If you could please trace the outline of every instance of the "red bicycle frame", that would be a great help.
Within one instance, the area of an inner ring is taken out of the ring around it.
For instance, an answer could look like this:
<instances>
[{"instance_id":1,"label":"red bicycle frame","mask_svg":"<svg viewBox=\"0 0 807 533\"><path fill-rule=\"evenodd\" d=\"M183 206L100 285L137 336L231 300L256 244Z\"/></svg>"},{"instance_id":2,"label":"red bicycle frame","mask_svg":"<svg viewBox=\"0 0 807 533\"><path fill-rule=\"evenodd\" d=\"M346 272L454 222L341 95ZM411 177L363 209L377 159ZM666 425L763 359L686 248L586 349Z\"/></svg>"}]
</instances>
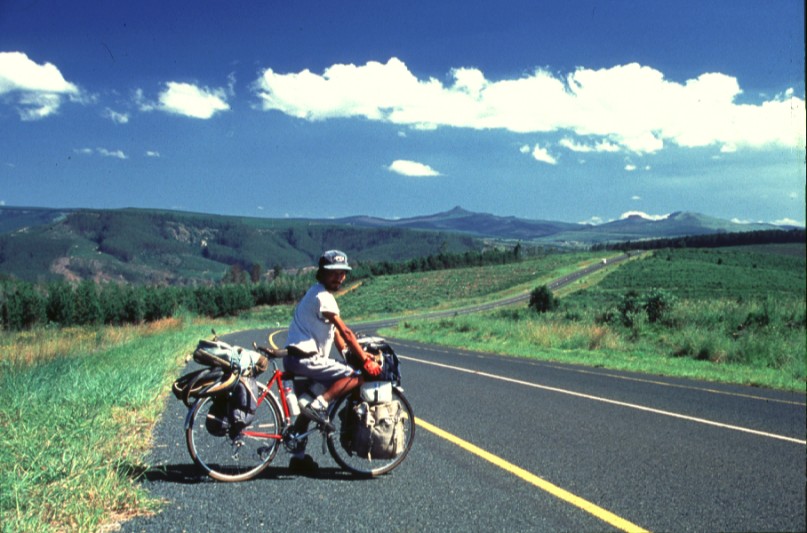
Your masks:
<instances>
[{"instance_id":1,"label":"red bicycle frame","mask_svg":"<svg viewBox=\"0 0 807 533\"><path fill-rule=\"evenodd\" d=\"M291 417L288 406L286 392L283 383L284 372L276 368L273 373L271 378L268 383L264 386L259 383L259 387L263 389L256 400L259 407L271 393L270 390L274 384L279 392L279 401L283 418L281 430L285 428L289 425ZM282 434L278 433L268 433L262 432L257 428L250 428L243 431L244 435L258 438L269 439L282 440Z\"/></svg>"}]
</instances>

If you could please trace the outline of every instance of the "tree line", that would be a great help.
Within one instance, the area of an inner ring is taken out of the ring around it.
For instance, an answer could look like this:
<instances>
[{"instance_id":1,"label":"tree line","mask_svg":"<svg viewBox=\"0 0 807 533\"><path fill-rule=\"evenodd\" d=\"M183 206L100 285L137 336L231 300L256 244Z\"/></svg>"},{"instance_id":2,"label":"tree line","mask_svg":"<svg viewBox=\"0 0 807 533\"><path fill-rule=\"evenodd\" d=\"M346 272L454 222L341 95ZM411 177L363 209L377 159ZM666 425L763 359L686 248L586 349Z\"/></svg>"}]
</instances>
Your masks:
<instances>
[{"instance_id":1,"label":"tree line","mask_svg":"<svg viewBox=\"0 0 807 533\"><path fill-rule=\"evenodd\" d=\"M422 272L461 268L475 267L508 264L522 260L527 253L519 242L512 249L506 248L500 248L481 251L468 251L461 253L452 253L444 252L434 255L420 257L398 262L383 261L377 262L362 262L355 266L350 278L358 279L375 276Z\"/></svg>"},{"instance_id":2,"label":"tree line","mask_svg":"<svg viewBox=\"0 0 807 533\"><path fill-rule=\"evenodd\" d=\"M0 326L6 330L21 330L50 325L57 327L96 325L120 325L154 321L173 316L183 310L202 316L213 317L232 316L256 306L292 303L300 299L312 282L311 275L285 275L276 267L272 279L265 279L255 264L247 273L239 263L234 263L219 284L210 285L174 286L124 285L110 282L98 283L88 279L77 283L62 281L40 284L10 279L0 280ZM372 276L509 263L521 260L523 252L520 244L511 249L458 253L443 253L402 262L370 262L356 263L350 279L360 279Z\"/></svg>"},{"instance_id":3,"label":"tree line","mask_svg":"<svg viewBox=\"0 0 807 533\"><path fill-rule=\"evenodd\" d=\"M20 330L49 325L60 327L95 325L120 325L154 321L173 316L184 310L203 316L215 317L232 316L256 306L289 303L301 298L310 283L307 276L281 276L269 281L254 284L232 283L191 287L121 285L114 283L99 284L89 279L74 285L63 281L40 285L22 281L4 281L0 283L0 324L4 330Z\"/></svg>"},{"instance_id":4,"label":"tree line","mask_svg":"<svg viewBox=\"0 0 807 533\"><path fill-rule=\"evenodd\" d=\"M592 247L593 251L604 250L612 250L625 251L642 249L647 250L671 248L709 248L763 244L805 243L805 229L792 229L790 230L763 230L735 233L720 233L670 238L597 244Z\"/></svg>"}]
</instances>

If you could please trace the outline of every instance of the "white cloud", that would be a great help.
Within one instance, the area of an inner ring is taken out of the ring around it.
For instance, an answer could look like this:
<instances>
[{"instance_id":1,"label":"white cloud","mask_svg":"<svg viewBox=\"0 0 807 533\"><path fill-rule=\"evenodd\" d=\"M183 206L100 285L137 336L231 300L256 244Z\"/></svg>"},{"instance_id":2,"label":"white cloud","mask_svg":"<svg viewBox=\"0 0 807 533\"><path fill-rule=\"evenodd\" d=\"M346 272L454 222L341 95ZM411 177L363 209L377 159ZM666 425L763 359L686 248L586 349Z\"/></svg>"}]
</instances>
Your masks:
<instances>
[{"instance_id":1,"label":"white cloud","mask_svg":"<svg viewBox=\"0 0 807 533\"><path fill-rule=\"evenodd\" d=\"M27 121L42 119L56 113L66 98L76 101L81 99L81 92L76 85L67 81L56 66L50 63L39 64L29 59L25 53L19 52L0 52L0 96L9 95L10 101L14 102L21 119Z\"/></svg>"},{"instance_id":2,"label":"white cloud","mask_svg":"<svg viewBox=\"0 0 807 533\"><path fill-rule=\"evenodd\" d=\"M113 110L109 108L107 108L102 112L102 116L118 124L125 124L129 122L129 115L125 113L120 113Z\"/></svg>"},{"instance_id":3,"label":"white cloud","mask_svg":"<svg viewBox=\"0 0 807 533\"><path fill-rule=\"evenodd\" d=\"M629 211L624 213L620 216L620 220L626 219L630 217L636 216L652 221L657 221L667 219L669 216L669 214L659 215L650 215L644 212L640 211Z\"/></svg>"},{"instance_id":4,"label":"white cloud","mask_svg":"<svg viewBox=\"0 0 807 533\"><path fill-rule=\"evenodd\" d=\"M188 83L168 82L165 89L159 94L157 102L152 102L145 97L142 89L136 89L133 99L140 110L146 112L157 110L193 118L208 119L217 113L229 110L230 106L227 102L228 89L200 87Z\"/></svg>"},{"instance_id":5,"label":"white cloud","mask_svg":"<svg viewBox=\"0 0 807 533\"><path fill-rule=\"evenodd\" d=\"M94 149L90 148L83 148L73 150L77 154L90 156L95 155L99 155L105 157L109 157L124 160L129 158L122 150L111 150L104 148L99 147Z\"/></svg>"},{"instance_id":6,"label":"white cloud","mask_svg":"<svg viewBox=\"0 0 807 533\"><path fill-rule=\"evenodd\" d=\"M770 223L775 225L782 226L790 226L805 227L805 223L793 219L787 218L776 220Z\"/></svg>"},{"instance_id":7,"label":"white cloud","mask_svg":"<svg viewBox=\"0 0 807 533\"><path fill-rule=\"evenodd\" d=\"M588 219L589 220L585 220L578 222L581 224L599 225L604 222L603 218L598 216L593 216Z\"/></svg>"},{"instance_id":8,"label":"white cloud","mask_svg":"<svg viewBox=\"0 0 807 533\"><path fill-rule=\"evenodd\" d=\"M267 68L253 86L265 110L277 110L289 115L313 121L339 117L359 117L422 129L446 126L480 129L502 129L523 133L567 131L578 136L597 139L593 146L568 139L562 146L575 151L628 151L646 153L659 151L667 144L689 147L716 145L731 147L762 147L773 144L795 147L805 146L805 103L792 90L760 104L739 104L735 101L742 91L736 78L719 73L705 73L684 83L668 81L660 71L634 63L596 70L580 68L563 77L540 69L516 79L488 80L479 69L458 68L451 71L453 82L445 84L436 78L419 79L396 57L384 63L369 62L364 65L338 64L326 68L321 75L307 70L283 75Z\"/></svg>"},{"instance_id":9,"label":"white cloud","mask_svg":"<svg viewBox=\"0 0 807 533\"><path fill-rule=\"evenodd\" d=\"M539 144L535 144L531 152L532 157L537 161L542 162L553 165L557 164L556 158L552 156L546 148L542 148ZM525 153L529 153L529 149L525 152L523 146L520 152Z\"/></svg>"},{"instance_id":10,"label":"white cloud","mask_svg":"<svg viewBox=\"0 0 807 533\"><path fill-rule=\"evenodd\" d=\"M636 201L637 201L641 200L641 196L635 195L631 197L631 200Z\"/></svg>"},{"instance_id":11,"label":"white cloud","mask_svg":"<svg viewBox=\"0 0 807 533\"><path fill-rule=\"evenodd\" d=\"M161 155L160 152L152 150L149 150L145 152L146 157L154 158L158 158L162 156Z\"/></svg>"},{"instance_id":12,"label":"white cloud","mask_svg":"<svg viewBox=\"0 0 807 533\"><path fill-rule=\"evenodd\" d=\"M560 145L572 151L581 153L602 152L618 152L622 149L617 145L606 140L600 141L594 144L589 144L581 143L567 137L566 137L559 141Z\"/></svg>"},{"instance_id":13,"label":"white cloud","mask_svg":"<svg viewBox=\"0 0 807 533\"><path fill-rule=\"evenodd\" d=\"M167 112L200 119L208 119L218 112L230 110L230 106L226 101L226 91L222 89L201 88L187 83L168 82L166 90L159 95L160 108Z\"/></svg>"},{"instance_id":14,"label":"white cloud","mask_svg":"<svg viewBox=\"0 0 807 533\"><path fill-rule=\"evenodd\" d=\"M441 174L429 166L418 162L403 160L396 160L387 167L389 171L405 176L422 177L439 176Z\"/></svg>"},{"instance_id":15,"label":"white cloud","mask_svg":"<svg viewBox=\"0 0 807 533\"><path fill-rule=\"evenodd\" d=\"M726 143L721 146L720 151L722 153L733 153L737 151L737 147L735 144L731 143Z\"/></svg>"},{"instance_id":16,"label":"white cloud","mask_svg":"<svg viewBox=\"0 0 807 533\"><path fill-rule=\"evenodd\" d=\"M631 172L636 170L637 169L636 165L632 164L626 164L624 168L626 171Z\"/></svg>"},{"instance_id":17,"label":"white cloud","mask_svg":"<svg viewBox=\"0 0 807 533\"><path fill-rule=\"evenodd\" d=\"M110 157L120 159L128 159L128 156L121 150L110 150L103 148L97 148L97 153L105 157Z\"/></svg>"}]
</instances>

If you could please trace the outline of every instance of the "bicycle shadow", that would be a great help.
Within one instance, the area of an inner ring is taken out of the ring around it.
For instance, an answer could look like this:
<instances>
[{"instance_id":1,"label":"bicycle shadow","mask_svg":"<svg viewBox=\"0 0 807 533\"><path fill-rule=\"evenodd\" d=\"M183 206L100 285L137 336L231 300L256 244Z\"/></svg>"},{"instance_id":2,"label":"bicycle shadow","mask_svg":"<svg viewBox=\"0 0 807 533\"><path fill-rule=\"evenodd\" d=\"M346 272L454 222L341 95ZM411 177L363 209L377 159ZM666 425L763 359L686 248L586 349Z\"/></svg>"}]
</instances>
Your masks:
<instances>
[{"instance_id":1,"label":"bicycle shadow","mask_svg":"<svg viewBox=\"0 0 807 533\"><path fill-rule=\"evenodd\" d=\"M141 472L137 477L140 482L153 483L163 483L186 484L190 485L211 482L217 482L206 474L194 463L153 466ZM290 481L302 478L343 481L362 481L370 478L358 477L337 467L322 467L314 472L305 474L293 472L287 467L274 467L270 466L253 479L258 480Z\"/></svg>"}]
</instances>

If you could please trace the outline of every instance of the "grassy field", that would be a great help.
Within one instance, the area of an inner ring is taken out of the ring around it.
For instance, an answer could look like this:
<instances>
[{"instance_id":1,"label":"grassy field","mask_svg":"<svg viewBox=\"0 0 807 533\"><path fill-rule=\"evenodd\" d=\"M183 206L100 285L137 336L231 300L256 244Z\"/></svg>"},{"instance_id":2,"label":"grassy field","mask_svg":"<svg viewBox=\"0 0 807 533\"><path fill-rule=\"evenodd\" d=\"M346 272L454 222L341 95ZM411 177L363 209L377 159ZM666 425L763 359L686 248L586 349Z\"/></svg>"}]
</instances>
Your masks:
<instances>
[{"instance_id":1,"label":"grassy field","mask_svg":"<svg viewBox=\"0 0 807 533\"><path fill-rule=\"evenodd\" d=\"M800 255L756 249L753 254L731 250L706 253L690 250L656 252L588 277L559 293L562 305L556 312L539 315L522 305L481 315L429 321L407 319L389 334L507 354L804 391L805 382L804 246ZM289 324L292 306L258 308L237 319L216 321L185 316L134 327L81 328L66 330L46 329L0 335L0 470L0 528L4 531L93 531L135 515L156 511L161 506L142 490L136 480L146 470L151 431L163 409L169 389L197 340L208 336L212 326L220 333ZM339 302L349 322L443 308L451 309L525 292L569 272L598 261L603 254L558 254L511 265L372 278L348 285ZM634 313L632 326L622 323L619 307L627 291L637 291L639 300L655 288L674 296L674 303L658 323L650 323L642 313Z\"/></svg>"},{"instance_id":2,"label":"grassy field","mask_svg":"<svg viewBox=\"0 0 807 533\"><path fill-rule=\"evenodd\" d=\"M436 321L406 321L387 335L532 358L785 389L805 392L805 264L803 244L767 248L708 250L665 250L646 254L616 269L608 270L560 292L561 306L552 313L539 314L523 306L474 316L462 316ZM666 304L659 317L651 317L645 308L654 297Z\"/></svg>"},{"instance_id":3,"label":"grassy field","mask_svg":"<svg viewBox=\"0 0 807 533\"><path fill-rule=\"evenodd\" d=\"M603 257L613 256L614 252L553 254L511 264L376 277L361 281L339 299L340 310L344 316L353 321L377 317L402 316L424 311L457 308L529 291L534 287L598 261Z\"/></svg>"}]
</instances>

